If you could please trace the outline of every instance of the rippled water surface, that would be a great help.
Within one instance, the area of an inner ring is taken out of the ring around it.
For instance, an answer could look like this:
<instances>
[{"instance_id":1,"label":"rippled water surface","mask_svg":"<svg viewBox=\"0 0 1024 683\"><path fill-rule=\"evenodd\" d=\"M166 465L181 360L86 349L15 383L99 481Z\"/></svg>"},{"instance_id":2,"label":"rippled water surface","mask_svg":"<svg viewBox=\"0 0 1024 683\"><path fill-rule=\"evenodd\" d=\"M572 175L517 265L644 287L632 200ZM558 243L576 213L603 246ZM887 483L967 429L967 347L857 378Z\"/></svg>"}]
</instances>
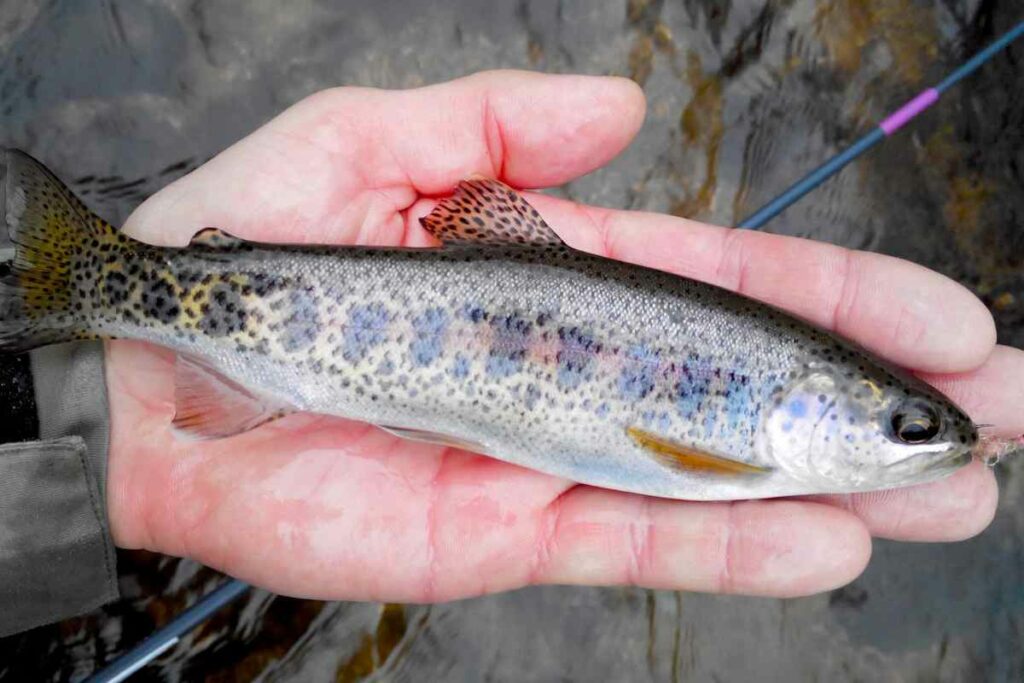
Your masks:
<instances>
[{"instance_id":1,"label":"rippled water surface","mask_svg":"<svg viewBox=\"0 0 1024 683\"><path fill-rule=\"evenodd\" d=\"M120 221L146 196L197 165L304 95L334 84L410 87L497 66L631 76L645 88L650 115L635 144L610 166L564 188L568 196L592 203L676 213L724 224L736 222L920 89L933 82L1024 14L1020 3L1004 1L914 0L716 0L406 3L142 0L100 2L0 0L0 144L25 148L69 178L99 212ZM1024 675L1024 486L1019 462L999 469L1004 494L995 524L979 538L955 545L903 545L880 542L864 577L833 594L795 600L728 598L645 590L547 587L432 607L299 601L255 591L137 676L139 680L766 680L1020 680ZM1003 343L1024 345L1024 70L1024 47L1017 45L904 131L772 223L768 229L907 257L960 279L991 304ZM81 679L220 582L219 575L187 562L134 551L118 555L123 599L94 614L0 641L0 681Z\"/></svg>"}]
</instances>

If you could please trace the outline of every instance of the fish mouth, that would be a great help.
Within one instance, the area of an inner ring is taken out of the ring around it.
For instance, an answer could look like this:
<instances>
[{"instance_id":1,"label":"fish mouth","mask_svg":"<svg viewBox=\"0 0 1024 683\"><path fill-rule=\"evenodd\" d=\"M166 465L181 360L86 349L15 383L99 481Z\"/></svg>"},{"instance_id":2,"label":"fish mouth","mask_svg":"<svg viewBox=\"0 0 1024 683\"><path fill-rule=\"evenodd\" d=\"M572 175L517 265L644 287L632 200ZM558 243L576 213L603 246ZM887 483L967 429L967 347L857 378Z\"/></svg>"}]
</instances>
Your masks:
<instances>
[{"instance_id":1,"label":"fish mouth","mask_svg":"<svg viewBox=\"0 0 1024 683\"><path fill-rule=\"evenodd\" d=\"M959 450L946 457L937 459L933 462L926 465L922 471L926 472L941 471L953 471L968 464L972 461L973 457L972 453L968 450Z\"/></svg>"},{"instance_id":2,"label":"fish mouth","mask_svg":"<svg viewBox=\"0 0 1024 683\"><path fill-rule=\"evenodd\" d=\"M959 469L972 461L973 455L969 449L952 448L943 451L919 453L911 455L891 464L888 469L894 474L901 477L906 476L927 480L935 479Z\"/></svg>"}]
</instances>

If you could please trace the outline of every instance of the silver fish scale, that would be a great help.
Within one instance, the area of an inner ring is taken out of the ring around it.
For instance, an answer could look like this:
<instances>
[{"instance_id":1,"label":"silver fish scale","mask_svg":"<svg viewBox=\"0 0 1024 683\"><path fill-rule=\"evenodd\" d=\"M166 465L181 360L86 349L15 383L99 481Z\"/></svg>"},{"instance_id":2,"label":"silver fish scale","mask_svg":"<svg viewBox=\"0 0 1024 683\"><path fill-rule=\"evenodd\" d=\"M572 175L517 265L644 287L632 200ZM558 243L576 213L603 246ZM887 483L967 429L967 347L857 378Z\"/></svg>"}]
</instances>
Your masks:
<instances>
[{"instance_id":1,"label":"silver fish scale","mask_svg":"<svg viewBox=\"0 0 1024 683\"><path fill-rule=\"evenodd\" d=\"M349 417L382 425L439 432L476 445L486 453L553 474L600 485L678 497L716 497L751 494L751 481L721 482L718 476L671 469L629 438L625 429L636 426L667 440L756 465L774 466L756 446L763 416L790 377L809 360L841 348L862 364L868 361L847 346L772 309L714 287L651 270L590 256L564 247L459 247L432 250L252 248L177 251L154 258L149 277L158 272L175 284L181 298L188 299L187 286L200 272L214 281L195 285L209 290L235 281L235 294L209 301L198 325L225 314L226 300L246 313L243 330L213 336L180 321L108 324L108 332L149 340L203 357L225 375L297 409Z\"/></svg>"}]
</instances>

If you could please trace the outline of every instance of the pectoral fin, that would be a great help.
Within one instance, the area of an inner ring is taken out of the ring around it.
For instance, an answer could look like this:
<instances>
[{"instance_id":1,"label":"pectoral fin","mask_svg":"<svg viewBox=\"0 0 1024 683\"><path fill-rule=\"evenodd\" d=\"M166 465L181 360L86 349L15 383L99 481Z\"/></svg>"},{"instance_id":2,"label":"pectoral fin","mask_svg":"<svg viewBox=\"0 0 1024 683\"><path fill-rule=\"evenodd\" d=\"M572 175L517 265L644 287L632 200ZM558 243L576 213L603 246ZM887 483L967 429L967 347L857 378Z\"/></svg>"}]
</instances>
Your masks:
<instances>
[{"instance_id":1,"label":"pectoral fin","mask_svg":"<svg viewBox=\"0 0 1024 683\"><path fill-rule=\"evenodd\" d=\"M753 475L770 473L771 469L749 464L682 445L662 438L636 427L628 427L626 431L632 440L647 451L660 462L673 469L689 473L706 473L722 475Z\"/></svg>"},{"instance_id":2,"label":"pectoral fin","mask_svg":"<svg viewBox=\"0 0 1024 683\"><path fill-rule=\"evenodd\" d=\"M198 439L211 439L222 438L242 433L295 411L293 408L259 396L196 359L179 354L175 367L175 414L173 420L174 428L185 435Z\"/></svg>"}]
</instances>

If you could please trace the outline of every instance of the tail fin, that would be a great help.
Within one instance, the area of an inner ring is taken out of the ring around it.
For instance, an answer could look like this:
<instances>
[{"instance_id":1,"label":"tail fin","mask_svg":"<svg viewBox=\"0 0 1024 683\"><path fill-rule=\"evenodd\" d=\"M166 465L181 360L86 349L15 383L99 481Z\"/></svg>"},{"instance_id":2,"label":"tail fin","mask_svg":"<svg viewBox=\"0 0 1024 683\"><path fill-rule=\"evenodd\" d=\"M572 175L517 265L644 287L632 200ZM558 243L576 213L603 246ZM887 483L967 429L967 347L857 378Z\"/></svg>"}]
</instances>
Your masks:
<instances>
[{"instance_id":1,"label":"tail fin","mask_svg":"<svg viewBox=\"0 0 1024 683\"><path fill-rule=\"evenodd\" d=\"M96 337L88 328L88 316L97 274L97 259L101 252L115 251L128 240L112 226L95 216L44 166L23 152L0 149L0 226L15 245L15 255L9 273L0 280L0 351L22 351L48 344Z\"/></svg>"}]
</instances>

